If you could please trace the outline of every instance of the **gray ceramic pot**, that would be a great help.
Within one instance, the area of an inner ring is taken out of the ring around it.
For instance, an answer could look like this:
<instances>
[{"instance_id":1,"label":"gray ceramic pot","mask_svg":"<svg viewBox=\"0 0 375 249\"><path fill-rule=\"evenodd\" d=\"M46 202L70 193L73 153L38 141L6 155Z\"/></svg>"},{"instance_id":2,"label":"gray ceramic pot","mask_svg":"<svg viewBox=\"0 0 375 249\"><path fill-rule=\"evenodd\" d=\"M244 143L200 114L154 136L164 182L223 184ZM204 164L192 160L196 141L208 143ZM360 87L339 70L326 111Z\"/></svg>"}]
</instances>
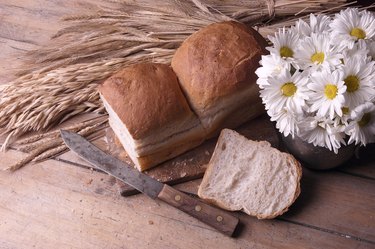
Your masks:
<instances>
[{"instance_id":1,"label":"gray ceramic pot","mask_svg":"<svg viewBox=\"0 0 375 249\"><path fill-rule=\"evenodd\" d=\"M302 162L304 166L313 169L321 170L330 169L339 166L350 159L354 154L356 146L353 144L347 146L343 146L339 149L338 154L336 154L328 149L323 147L315 146L312 144L306 142L296 136L293 138L290 136L285 137L281 135L284 145L289 152Z\"/></svg>"}]
</instances>

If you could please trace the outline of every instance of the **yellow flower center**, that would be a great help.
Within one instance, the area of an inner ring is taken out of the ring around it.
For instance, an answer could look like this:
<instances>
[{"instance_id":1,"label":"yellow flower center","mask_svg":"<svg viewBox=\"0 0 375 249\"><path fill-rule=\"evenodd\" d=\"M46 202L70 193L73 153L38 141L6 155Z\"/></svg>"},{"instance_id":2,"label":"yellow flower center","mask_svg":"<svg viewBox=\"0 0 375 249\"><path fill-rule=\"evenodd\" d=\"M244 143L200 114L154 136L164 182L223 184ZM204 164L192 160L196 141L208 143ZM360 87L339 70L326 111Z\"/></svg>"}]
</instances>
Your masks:
<instances>
[{"instance_id":1,"label":"yellow flower center","mask_svg":"<svg viewBox=\"0 0 375 249\"><path fill-rule=\"evenodd\" d=\"M347 87L347 92L354 92L358 90L359 86L359 82L360 82L357 76L353 75L350 75L344 79L344 82Z\"/></svg>"},{"instance_id":2,"label":"yellow flower center","mask_svg":"<svg viewBox=\"0 0 375 249\"><path fill-rule=\"evenodd\" d=\"M319 64L323 63L325 56L326 55L322 52L317 52L315 53L311 56L311 60L314 64L315 62Z\"/></svg>"},{"instance_id":3,"label":"yellow flower center","mask_svg":"<svg viewBox=\"0 0 375 249\"><path fill-rule=\"evenodd\" d=\"M290 97L294 95L297 90L297 88L293 82L288 82L284 84L283 85L281 88L282 94L287 97Z\"/></svg>"},{"instance_id":4,"label":"yellow flower center","mask_svg":"<svg viewBox=\"0 0 375 249\"><path fill-rule=\"evenodd\" d=\"M365 126L370 122L371 118L371 114L369 113L365 113L360 121L358 121L358 125L361 127L364 127Z\"/></svg>"},{"instance_id":5,"label":"yellow flower center","mask_svg":"<svg viewBox=\"0 0 375 249\"><path fill-rule=\"evenodd\" d=\"M284 46L280 48L280 56L283 57L293 57L294 52L288 47Z\"/></svg>"},{"instance_id":6,"label":"yellow flower center","mask_svg":"<svg viewBox=\"0 0 375 249\"><path fill-rule=\"evenodd\" d=\"M364 39L366 36L366 34L364 30L360 28L354 28L350 31L350 35L356 37L358 39Z\"/></svg>"},{"instance_id":7,"label":"yellow flower center","mask_svg":"<svg viewBox=\"0 0 375 249\"><path fill-rule=\"evenodd\" d=\"M342 107L342 110L343 114L347 115L348 113L349 115L349 108L347 107Z\"/></svg>"},{"instance_id":8,"label":"yellow flower center","mask_svg":"<svg viewBox=\"0 0 375 249\"><path fill-rule=\"evenodd\" d=\"M326 97L331 100L335 98L337 95L337 93L338 89L336 85L331 84L327 84L325 87L324 92Z\"/></svg>"}]
</instances>

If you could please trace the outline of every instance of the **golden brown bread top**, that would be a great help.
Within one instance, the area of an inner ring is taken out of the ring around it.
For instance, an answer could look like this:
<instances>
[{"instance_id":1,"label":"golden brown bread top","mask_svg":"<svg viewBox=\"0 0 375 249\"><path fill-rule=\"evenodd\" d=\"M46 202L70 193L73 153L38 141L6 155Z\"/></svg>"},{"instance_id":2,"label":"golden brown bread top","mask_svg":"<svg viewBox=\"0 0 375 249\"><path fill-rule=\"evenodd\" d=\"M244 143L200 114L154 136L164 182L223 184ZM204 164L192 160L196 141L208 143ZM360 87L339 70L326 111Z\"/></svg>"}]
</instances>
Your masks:
<instances>
[{"instance_id":1,"label":"golden brown bread top","mask_svg":"<svg viewBox=\"0 0 375 249\"><path fill-rule=\"evenodd\" d=\"M212 24L198 31L185 40L177 50L172 60L172 67L175 72L186 95L193 109L198 115L203 113L223 97L233 94L246 88L256 83L256 79L255 70L258 66L261 55L266 53L265 47L267 43L263 37L256 31L240 23L230 21Z\"/></svg>"},{"instance_id":2,"label":"golden brown bread top","mask_svg":"<svg viewBox=\"0 0 375 249\"><path fill-rule=\"evenodd\" d=\"M105 99L126 126L134 139L141 139L153 133L154 134L169 125L173 121L181 119L189 115L193 115L187 102L179 86L177 78L175 74L169 66L163 64L149 63L143 63L130 66L123 69L105 81L99 88L99 92Z\"/></svg>"}]
</instances>

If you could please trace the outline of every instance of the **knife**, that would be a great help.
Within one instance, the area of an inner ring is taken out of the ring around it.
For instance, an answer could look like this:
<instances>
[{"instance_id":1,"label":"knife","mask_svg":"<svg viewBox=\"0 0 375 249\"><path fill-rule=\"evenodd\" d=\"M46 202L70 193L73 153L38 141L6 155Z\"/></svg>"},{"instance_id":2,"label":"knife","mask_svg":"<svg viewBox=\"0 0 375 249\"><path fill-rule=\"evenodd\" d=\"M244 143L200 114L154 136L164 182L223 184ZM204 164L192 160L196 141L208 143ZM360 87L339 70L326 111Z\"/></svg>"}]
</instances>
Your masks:
<instances>
[{"instance_id":1,"label":"knife","mask_svg":"<svg viewBox=\"0 0 375 249\"><path fill-rule=\"evenodd\" d=\"M124 182L150 197L154 199L159 199L176 208L196 218L202 222L216 229L226 235L232 236L236 227L239 222L238 218L229 214L223 210L216 208L177 190L166 184L164 184L140 172L126 163L112 156L107 154L81 136L71 131L61 130L61 136L68 148L90 163L96 168L105 172Z\"/></svg>"}]
</instances>

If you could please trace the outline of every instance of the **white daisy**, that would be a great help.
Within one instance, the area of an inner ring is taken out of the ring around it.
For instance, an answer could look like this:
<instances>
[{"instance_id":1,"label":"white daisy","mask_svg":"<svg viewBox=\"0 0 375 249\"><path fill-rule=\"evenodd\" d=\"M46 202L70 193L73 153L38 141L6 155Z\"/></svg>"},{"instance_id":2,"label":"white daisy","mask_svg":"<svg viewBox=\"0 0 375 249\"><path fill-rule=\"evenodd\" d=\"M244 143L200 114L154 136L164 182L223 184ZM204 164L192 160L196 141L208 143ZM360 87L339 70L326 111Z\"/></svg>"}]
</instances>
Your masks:
<instances>
[{"instance_id":1,"label":"white daisy","mask_svg":"<svg viewBox=\"0 0 375 249\"><path fill-rule=\"evenodd\" d=\"M329 25L330 21L330 17L325 15L319 14L318 15L310 14L309 19L309 25L308 23L301 19L298 20L292 28L291 26L291 30L296 33L302 38L307 36L311 36L312 32L313 33L321 34L329 32L330 28Z\"/></svg>"},{"instance_id":2,"label":"white daisy","mask_svg":"<svg viewBox=\"0 0 375 249\"><path fill-rule=\"evenodd\" d=\"M312 71L318 70L324 68L330 68L332 69L341 63L342 55L336 52L334 48L330 42L330 36L326 35L312 33L311 37L306 37L300 44L295 57L301 68L302 69L306 69L308 68Z\"/></svg>"},{"instance_id":3,"label":"white daisy","mask_svg":"<svg viewBox=\"0 0 375 249\"><path fill-rule=\"evenodd\" d=\"M330 25L332 32L332 39L339 42L345 47L353 48L355 41L362 39L371 39L375 37L375 17L370 12L365 10L361 11L355 8L348 8L343 10L338 14L336 14L334 19Z\"/></svg>"},{"instance_id":4,"label":"white daisy","mask_svg":"<svg viewBox=\"0 0 375 249\"><path fill-rule=\"evenodd\" d=\"M311 14L307 20L298 20L294 27L279 29L274 36L268 36L273 45L266 49L270 51L270 55L262 56L261 67L256 70L258 78L257 83L260 88L260 96L272 121L276 121L276 127L285 136L299 136L304 140L317 146L323 146L336 152L341 144L345 144L344 137L348 137L351 143L362 144L375 141L374 132L375 114L375 15L368 11L361 11L357 9L347 9L342 11L333 18L323 15L315 15Z\"/></svg>"},{"instance_id":5,"label":"white daisy","mask_svg":"<svg viewBox=\"0 0 375 249\"><path fill-rule=\"evenodd\" d=\"M350 109L346 106L344 106L341 108L342 112L342 116L340 117L341 116L336 116L335 119L335 124L339 125L343 125L347 126L349 122L350 118Z\"/></svg>"},{"instance_id":6,"label":"white daisy","mask_svg":"<svg viewBox=\"0 0 375 249\"><path fill-rule=\"evenodd\" d=\"M350 136L348 144L355 142L356 145L360 143L360 144L365 145L369 143L375 142L375 107L374 103L368 102L359 106L352 111L351 116L352 120L346 128L346 133Z\"/></svg>"},{"instance_id":7,"label":"white daisy","mask_svg":"<svg viewBox=\"0 0 375 249\"><path fill-rule=\"evenodd\" d=\"M347 88L344 95L345 99L345 106L347 106L351 109L354 109L355 107L373 99L375 95L375 85L373 81L375 68L375 61L368 62L365 58L361 58L355 57L353 58L348 58L342 68L344 73L343 78L345 84Z\"/></svg>"},{"instance_id":8,"label":"white daisy","mask_svg":"<svg viewBox=\"0 0 375 249\"><path fill-rule=\"evenodd\" d=\"M310 14L310 22L311 32L314 33L322 34L330 31L329 22L330 24L331 20L330 17L322 14L319 14L315 16L314 14Z\"/></svg>"},{"instance_id":9,"label":"white daisy","mask_svg":"<svg viewBox=\"0 0 375 249\"><path fill-rule=\"evenodd\" d=\"M293 62L294 61L295 49L297 47L298 43L298 36L297 34L285 29L285 26L283 29L279 29L278 33L275 33L275 36L268 36L268 39L272 42L273 46L271 47L270 47L265 48L271 52L269 53L279 56L285 60L289 62Z\"/></svg>"},{"instance_id":10,"label":"white daisy","mask_svg":"<svg viewBox=\"0 0 375 249\"><path fill-rule=\"evenodd\" d=\"M336 154L341 146L341 144L345 144L344 138L345 134L342 132L343 128L342 126L335 126L333 120L322 117L315 116L313 117L308 117L301 121L298 125L300 129L300 137L309 143L311 143L315 146L325 147L332 151L333 150Z\"/></svg>"},{"instance_id":11,"label":"white daisy","mask_svg":"<svg viewBox=\"0 0 375 249\"><path fill-rule=\"evenodd\" d=\"M255 72L257 74L258 78L257 83L260 87L260 88L264 88L264 85L268 84L267 78L268 76L281 73L281 71L286 70L290 71L291 67L290 63L289 63L278 56L273 54L269 54L271 55L263 55L261 61L259 62L262 66L258 68Z\"/></svg>"},{"instance_id":12,"label":"white daisy","mask_svg":"<svg viewBox=\"0 0 375 249\"><path fill-rule=\"evenodd\" d=\"M317 115L324 116L328 115L330 119L334 119L336 113L340 118L342 115L342 108L345 101L344 94L346 90L346 86L342 80L342 72L338 70L332 72L329 70L323 70L325 71L313 73L311 77L311 82L307 86L311 91L309 95L310 96L309 103L311 103L310 111L314 112L317 111Z\"/></svg>"},{"instance_id":13,"label":"white daisy","mask_svg":"<svg viewBox=\"0 0 375 249\"><path fill-rule=\"evenodd\" d=\"M292 76L289 71L285 70L277 75L269 76L268 81L269 85L265 85L264 88L260 92L263 102L265 105L267 110L271 109L274 112L279 112L285 108L289 111L300 113L302 113L304 107L308 98L307 92L308 90L306 86L308 81L308 77L303 73L296 71Z\"/></svg>"},{"instance_id":14,"label":"white daisy","mask_svg":"<svg viewBox=\"0 0 375 249\"><path fill-rule=\"evenodd\" d=\"M345 126L343 125L335 126L337 125L330 126L332 125L328 125L327 127L327 131L329 135L329 139L332 146L332 149L337 155L338 151L338 150L341 146L341 144L346 145L345 138L346 136L344 132ZM328 147L326 143L326 147L329 148L329 145Z\"/></svg>"},{"instance_id":15,"label":"white daisy","mask_svg":"<svg viewBox=\"0 0 375 249\"><path fill-rule=\"evenodd\" d=\"M294 26L291 27L291 31L294 33L296 33L299 37L301 39L307 36L310 36L311 34L311 28L309 24L303 20L301 19L300 19L296 21Z\"/></svg>"},{"instance_id":16,"label":"white daisy","mask_svg":"<svg viewBox=\"0 0 375 249\"><path fill-rule=\"evenodd\" d=\"M346 60L348 59L352 59L355 57L359 57L354 59L366 59L366 57L369 62L371 59L369 56L369 46L367 45L367 41L363 40L360 40L354 44L352 49L346 49L342 50L343 56L342 61L345 65Z\"/></svg>"},{"instance_id":17,"label":"white daisy","mask_svg":"<svg viewBox=\"0 0 375 249\"><path fill-rule=\"evenodd\" d=\"M267 113L271 118L271 121L276 121L276 128L286 137L290 134L293 138L295 134L298 134L298 128L297 123L296 116L293 112L289 111L285 108L284 108L278 112L274 112L273 110L268 110Z\"/></svg>"},{"instance_id":18,"label":"white daisy","mask_svg":"<svg viewBox=\"0 0 375 249\"><path fill-rule=\"evenodd\" d=\"M374 62L375 60L375 40L371 40L370 42L369 40L367 44L369 55Z\"/></svg>"}]
</instances>

